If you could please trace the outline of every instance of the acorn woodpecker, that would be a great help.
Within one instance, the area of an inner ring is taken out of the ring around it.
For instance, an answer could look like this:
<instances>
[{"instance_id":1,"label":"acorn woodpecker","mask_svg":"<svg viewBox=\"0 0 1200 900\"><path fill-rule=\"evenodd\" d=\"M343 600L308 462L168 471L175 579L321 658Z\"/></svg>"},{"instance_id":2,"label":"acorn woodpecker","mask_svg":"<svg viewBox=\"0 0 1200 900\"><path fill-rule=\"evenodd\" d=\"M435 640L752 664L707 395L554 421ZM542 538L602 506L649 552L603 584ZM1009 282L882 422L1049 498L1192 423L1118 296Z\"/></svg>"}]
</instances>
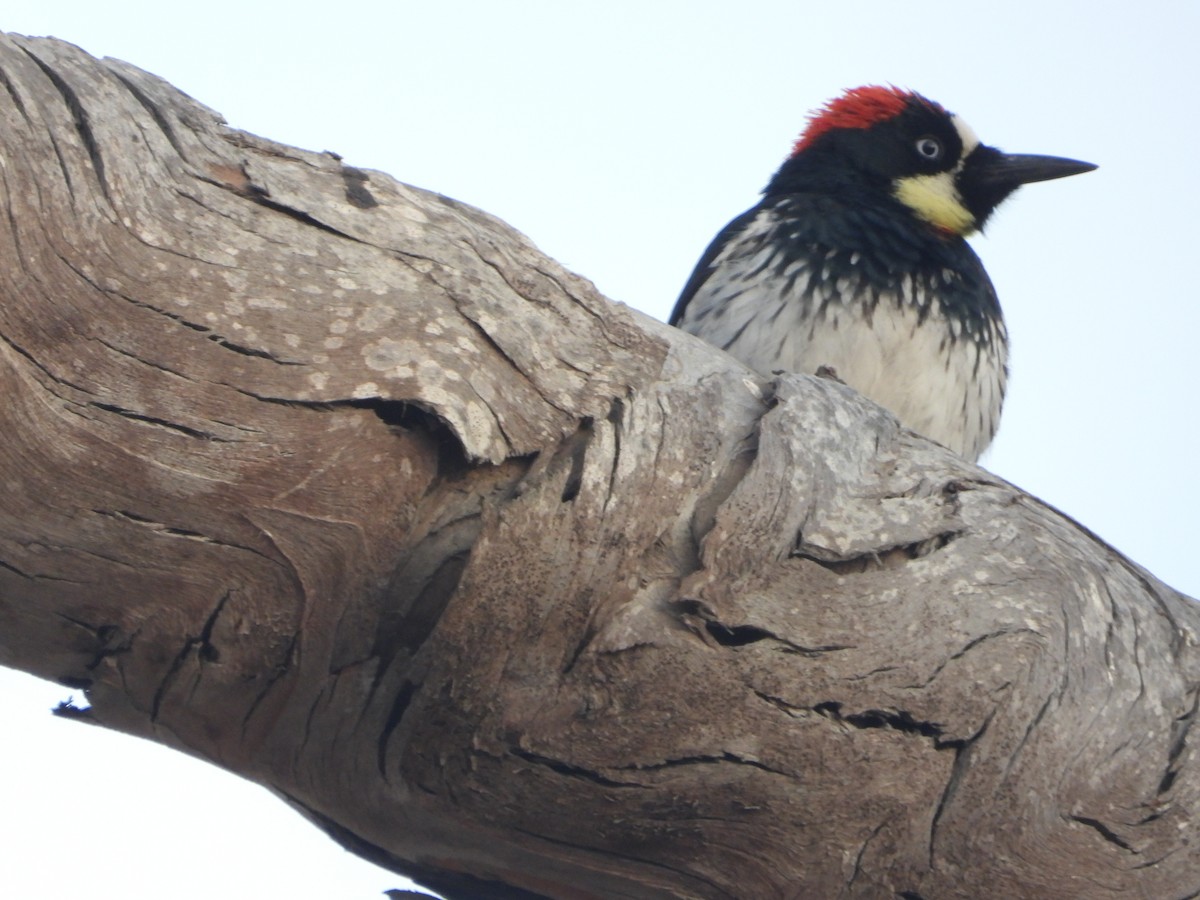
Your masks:
<instances>
[{"instance_id":1,"label":"acorn woodpecker","mask_svg":"<svg viewBox=\"0 0 1200 900\"><path fill-rule=\"evenodd\" d=\"M762 201L727 225L705 251L677 302L669 322L725 350L764 375L779 371L814 373L822 367L897 415L904 425L975 461L997 431L1007 376L1007 334L993 285L965 236L981 228L998 205L1021 185L1091 171L1093 164L1058 157L1008 154L982 144L962 119L921 95L892 87L867 86L849 90L814 113L791 153L764 189Z\"/></svg>"}]
</instances>

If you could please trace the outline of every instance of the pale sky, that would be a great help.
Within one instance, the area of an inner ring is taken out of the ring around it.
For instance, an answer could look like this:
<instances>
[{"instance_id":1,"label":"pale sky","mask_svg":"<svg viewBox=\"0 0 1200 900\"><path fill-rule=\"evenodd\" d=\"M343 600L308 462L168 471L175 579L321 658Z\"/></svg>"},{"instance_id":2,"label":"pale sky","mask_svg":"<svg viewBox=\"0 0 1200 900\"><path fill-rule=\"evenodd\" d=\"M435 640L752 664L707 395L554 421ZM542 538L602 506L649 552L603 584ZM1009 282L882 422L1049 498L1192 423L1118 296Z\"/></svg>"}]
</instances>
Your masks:
<instances>
[{"instance_id":1,"label":"pale sky","mask_svg":"<svg viewBox=\"0 0 1200 900\"><path fill-rule=\"evenodd\" d=\"M984 141L1010 151L1071 156L1100 164L1095 173L1023 189L973 242L998 288L1013 346L1010 388L999 437L982 464L1074 517L1170 585L1200 595L1200 566L1193 548L1200 489L1196 473L1200 311L1195 218L1200 207L1196 86L1200 84L1200 5L1182 0L1145 5L1029 2L695 2L293 2L176 4L122 0L7 0L0 12L0 30L64 38L99 56L116 56L157 74L226 116L231 125L307 149L337 151L346 161L472 203L506 220L614 299L664 319L702 248L728 219L751 205L814 107L846 87L883 82L917 90L963 116ZM376 898L403 880L347 854L264 790L171 750L48 715L72 691L0 668L0 896L20 899Z\"/></svg>"}]
</instances>

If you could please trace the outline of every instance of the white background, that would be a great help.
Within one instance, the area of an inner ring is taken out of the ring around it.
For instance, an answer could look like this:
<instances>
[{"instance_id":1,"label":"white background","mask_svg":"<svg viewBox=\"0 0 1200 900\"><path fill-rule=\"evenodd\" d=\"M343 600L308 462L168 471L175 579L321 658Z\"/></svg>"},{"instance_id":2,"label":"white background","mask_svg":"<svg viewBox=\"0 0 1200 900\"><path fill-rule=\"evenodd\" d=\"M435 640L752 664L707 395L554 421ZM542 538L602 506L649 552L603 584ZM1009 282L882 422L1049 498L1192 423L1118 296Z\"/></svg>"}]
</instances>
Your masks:
<instances>
[{"instance_id":1,"label":"white background","mask_svg":"<svg viewBox=\"0 0 1200 900\"><path fill-rule=\"evenodd\" d=\"M309 149L337 151L351 163L473 203L505 219L612 297L664 319L700 251L721 225L751 204L813 108L847 86L888 82L920 91L963 116L985 141L1012 151L1074 156L1101 164L1096 173L1023 189L974 241L1000 292L1013 342L1011 387L1001 432L984 465L1066 511L1169 583L1194 596L1200 589L1195 550L1199 293L1197 247L1200 5L1186 1L1149 4L919 2L549 2L231 3L9 0L0 9L0 30L60 37L155 72L225 115L232 125ZM159 747L48 715L71 691L0 669L0 896L18 898L369 898L403 881L345 853L261 788Z\"/></svg>"}]
</instances>

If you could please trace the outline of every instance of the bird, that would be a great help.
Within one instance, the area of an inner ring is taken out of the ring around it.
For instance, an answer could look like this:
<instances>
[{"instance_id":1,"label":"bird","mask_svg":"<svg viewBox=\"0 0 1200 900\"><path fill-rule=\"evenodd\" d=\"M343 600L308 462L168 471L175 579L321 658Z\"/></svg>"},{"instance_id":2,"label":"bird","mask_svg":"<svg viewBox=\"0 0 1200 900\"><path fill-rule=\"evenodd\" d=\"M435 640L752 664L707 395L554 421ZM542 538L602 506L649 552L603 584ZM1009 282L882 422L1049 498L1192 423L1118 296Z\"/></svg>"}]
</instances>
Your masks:
<instances>
[{"instance_id":1,"label":"bird","mask_svg":"<svg viewBox=\"0 0 1200 900\"><path fill-rule=\"evenodd\" d=\"M966 237L983 229L996 207L1022 185L1070 176L1097 169L1094 164L1056 156L1005 153L982 142L962 118L916 92L891 86L870 85L849 89L812 112L791 152L764 187L760 202L722 228L702 255L678 299L668 322L726 351L764 376L785 372L831 374L893 413L903 425L976 462L997 432L1008 376L1008 335L994 286Z\"/></svg>"}]
</instances>

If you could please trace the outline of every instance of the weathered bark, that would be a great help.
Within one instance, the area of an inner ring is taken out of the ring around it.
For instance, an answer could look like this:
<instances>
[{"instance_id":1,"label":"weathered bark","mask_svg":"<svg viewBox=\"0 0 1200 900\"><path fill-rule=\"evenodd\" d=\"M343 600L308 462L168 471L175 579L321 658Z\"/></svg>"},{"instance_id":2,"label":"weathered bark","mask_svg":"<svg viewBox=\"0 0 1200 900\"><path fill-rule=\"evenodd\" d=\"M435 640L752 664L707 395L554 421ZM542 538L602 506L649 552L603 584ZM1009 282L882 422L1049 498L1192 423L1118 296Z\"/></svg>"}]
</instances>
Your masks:
<instances>
[{"instance_id":1,"label":"weathered bark","mask_svg":"<svg viewBox=\"0 0 1200 900\"><path fill-rule=\"evenodd\" d=\"M176 746L269 786L351 849L456 897L1182 896L1200 893L1200 856L1190 847L1200 779L1190 730L1198 707L1197 607L1037 500L915 435L838 383L801 377L763 383L721 354L605 299L497 220L446 198L227 128L212 112L131 65L93 59L60 41L0 40L0 367L0 482L0 662L85 689L92 707L73 715Z\"/></svg>"}]
</instances>

